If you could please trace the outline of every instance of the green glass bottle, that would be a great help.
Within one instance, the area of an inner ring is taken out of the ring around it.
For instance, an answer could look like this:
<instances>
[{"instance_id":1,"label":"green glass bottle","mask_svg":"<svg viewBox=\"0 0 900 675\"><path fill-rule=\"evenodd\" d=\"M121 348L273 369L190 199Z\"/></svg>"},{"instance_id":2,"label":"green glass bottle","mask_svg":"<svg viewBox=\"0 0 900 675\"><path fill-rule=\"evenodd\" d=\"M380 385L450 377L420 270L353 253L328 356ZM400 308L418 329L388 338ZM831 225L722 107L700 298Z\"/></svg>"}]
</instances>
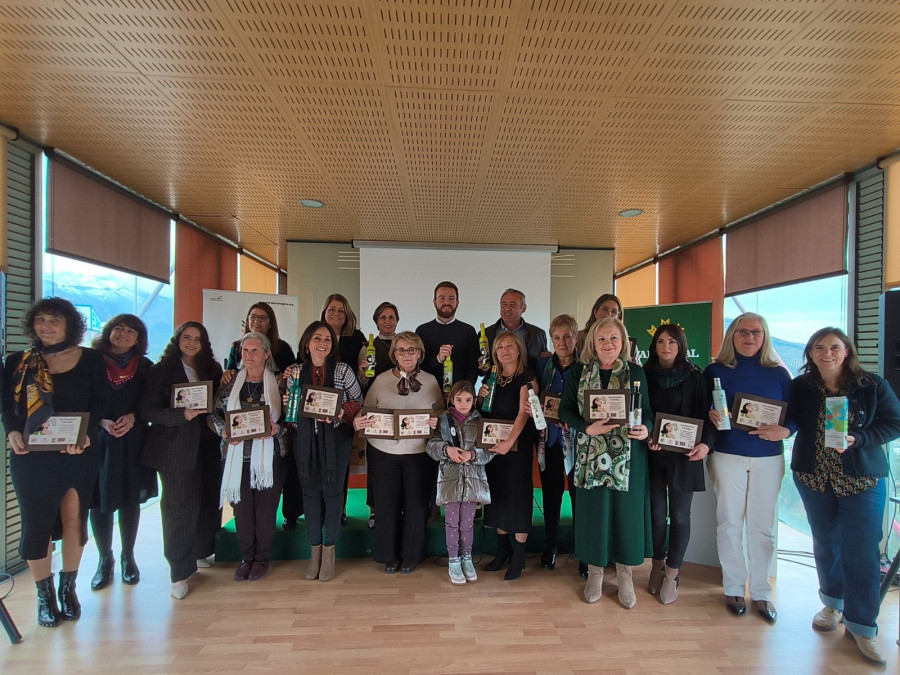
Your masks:
<instances>
[{"instance_id":1,"label":"green glass bottle","mask_svg":"<svg viewBox=\"0 0 900 675\"><path fill-rule=\"evenodd\" d=\"M490 374L484 384L488 390L482 402L481 409L484 412L490 412L492 411L497 385L497 366L493 365Z\"/></svg>"}]
</instances>

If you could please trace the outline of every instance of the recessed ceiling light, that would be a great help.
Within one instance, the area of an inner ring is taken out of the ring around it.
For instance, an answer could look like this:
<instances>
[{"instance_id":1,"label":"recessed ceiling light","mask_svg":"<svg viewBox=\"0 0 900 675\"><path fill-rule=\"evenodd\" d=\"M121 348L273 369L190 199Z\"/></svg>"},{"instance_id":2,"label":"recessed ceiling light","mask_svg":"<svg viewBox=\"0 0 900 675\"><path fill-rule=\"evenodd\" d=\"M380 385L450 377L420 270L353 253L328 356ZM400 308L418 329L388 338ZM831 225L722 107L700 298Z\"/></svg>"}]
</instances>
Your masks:
<instances>
[{"instance_id":1,"label":"recessed ceiling light","mask_svg":"<svg viewBox=\"0 0 900 675\"><path fill-rule=\"evenodd\" d=\"M300 204L306 207L311 208L320 208L324 206L324 203L318 200L312 199L300 199Z\"/></svg>"},{"instance_id":2,"label":"recessed ceiling light","mask_svg":"<svg viewBox=\"0 0 900 675\"><path fill-rule=\"evenodd\" d=\"M626 209L617 213L621 217L634 217L642 215L644 212L640 209Z\"/></svg>"}]
</instances>

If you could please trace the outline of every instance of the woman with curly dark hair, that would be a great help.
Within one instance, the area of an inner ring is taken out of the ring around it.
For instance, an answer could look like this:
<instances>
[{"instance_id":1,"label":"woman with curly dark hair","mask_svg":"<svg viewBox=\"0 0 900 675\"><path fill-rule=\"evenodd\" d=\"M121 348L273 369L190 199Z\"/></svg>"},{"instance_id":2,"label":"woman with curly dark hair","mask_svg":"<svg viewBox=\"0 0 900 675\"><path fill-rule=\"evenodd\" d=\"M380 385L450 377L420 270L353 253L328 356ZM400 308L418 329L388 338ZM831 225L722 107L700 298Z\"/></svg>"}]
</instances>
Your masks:
<instances>
[{"instance_id":1,"label":"woman with curly dark hair","mask_svg":"<svg viewBox=\"0 0 900 675\"><path fill-rule=\"evenodd\" d=\"M207 411L170 407L172 386L181 383L211 381L218 384L223 371L215 360L207 331L202 324L189 320L177 328L158 363L150 368L139 410L141 417L152 425L140 457L142 463L158 471L163 486L161 509L164 543L164 554L170 566L171 597L183 599L188 593L188 578L197 570L198 564L208 566L206 559L214 553L214 535L220 524L219 492L222 473L219 439L206 425Z\"/></svg>"},{"instance_id":2,"label":"woman with curly dark hair","mask_svg":"<svg viewBox=\"0 0 900 675\"><path fill-rule=\"evenodd\" d=\"M147 422L140 417L137 407L152 362L145 356L148 349L148 333L145 325L136 315L120 314L107 321L100 335L93 340L93 347L102 353L110 395L110 405L106 415L99 423L98 439L103 459L90 515L92 530L99 554L98 568L91 582L91 590L100 590L109 585L114 567L112 544L114 515L117 511L121 548L121 576L124 583L131 585L139 583L140 573L133 556L140 518L140 505L158 494L156 475L150 468L138 463L139 455L147 430Z\"/></svg>"},{"instance_id":3,"label":"woman with curly dark hair","mask_svg":"<svg viewBox=\"0 0 900 675\"><path fill-rule=\"evenodd\" d=\"M34 342L30 349L12 354L7 358L4 371L3 421L11 448L10 471L20 508L22 527L19 551L28 564L37 586L39 625L49 627L57 625L61 619L73 621L79 619L81 607L74 589L78 568L87 539L87 517L102 456L96 433L99 420L107 415L108 391L102 358L100 352L79 346L85 330L84 319L71 303L59 298L44 298L28 311L23 321L26 335ZM29 445L29 437L46 425L51 417L67 413L90 413L84 445L68 445L63 451L35 451ZM51 543L52 539L62 539L62 568L59 579L59 606L56 599L51 569Z\"/></svg>"}]
</instances>

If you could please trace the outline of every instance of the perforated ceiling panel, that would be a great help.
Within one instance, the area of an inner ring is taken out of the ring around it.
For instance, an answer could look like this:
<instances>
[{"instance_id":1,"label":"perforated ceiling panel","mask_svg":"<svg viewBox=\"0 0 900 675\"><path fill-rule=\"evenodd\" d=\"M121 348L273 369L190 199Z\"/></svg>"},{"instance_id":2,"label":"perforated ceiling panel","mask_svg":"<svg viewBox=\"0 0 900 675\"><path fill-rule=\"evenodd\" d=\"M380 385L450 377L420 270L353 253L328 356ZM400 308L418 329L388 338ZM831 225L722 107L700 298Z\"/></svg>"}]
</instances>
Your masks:
<instances>
[{"instance_id":1,"label":"perforated ceiling panel","mask_svg":"<svg viewBox=\"0 0 900 675\"><path fill-rule=\"evenodd\" d=\"M634 0L307 0L4 0L0 5L0 119L47 146L53 146L278 265L284 265L286 239L347 241L351 239L615 247L617 269L626 268L832 177L864 165L900 146L900 4L894 0ZM645 215L625 221L616 214L626 208L643 208ZM303 198L320 199L327 206L313 211L297 204Z\"/></svg>"}]
</instances>

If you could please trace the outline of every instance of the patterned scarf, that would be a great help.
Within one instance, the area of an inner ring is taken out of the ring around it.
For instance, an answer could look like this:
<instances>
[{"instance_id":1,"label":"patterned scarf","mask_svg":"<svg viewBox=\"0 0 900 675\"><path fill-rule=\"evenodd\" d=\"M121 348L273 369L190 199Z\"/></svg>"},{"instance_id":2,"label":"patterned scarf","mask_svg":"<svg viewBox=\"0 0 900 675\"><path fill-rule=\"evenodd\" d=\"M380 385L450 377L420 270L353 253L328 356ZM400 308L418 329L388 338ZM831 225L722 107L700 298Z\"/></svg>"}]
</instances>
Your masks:
<instances>
[{"instance_id":1,"label":"patterned scarf","mask_svg":"<svg viewBox=\"0 0 900 675\"><path fill-rule=\"evenodd\" d=\"M416 368L412 373L407 373L398 367L396 370L399 374L399 379L397 385L399 395L406 396L411 392L415 393L421 390L421 384L415 377L420 373L420 369L417 365Z\"/></svg>"},{"instance_id":2,"label":"patterned scarf","mask_svg":"<svg viewBox=\"0 0 900 675\"><path fill-rule=\"evenodd\" d=\"M117 355L103 351L103 357L106 365L107 377L110 387L115 391L119 390L129 381L133 378L136 373L140 359L134 358L130 351L123 355Z\"/></svg>"},{"instance_id":3,"label":"patterned scarf","mask_svg":"<svg viewBox=\"0 0 900 675\"><path fill-rule=\"evenodd\" d=\"M43 425L53 414L53 379L43 354L53 354L61 352L71 346L67 341L48 347L44 347L39 344L24 352L13 374L14 391L13 398L18 415L26 418L23 433L25 439Z\"/></svg>"},{"instance_id":4,"label":"patterned scarf","mask_svg":"<svg viewBox=\"0 0 900 675\"><path fill-rule=\"evenodd\" d=\"M570 428L568 432L560 430L560 437L562 441L565 472L567 476L574 466L574 460L575 430ZM553 354L547 361L541 374L540 387L541 392L547 392L552 384L555 372L562 369L559 363L557 355ZM546 444L549 437L549 426L538 433L537 455L540 471L546 471ZM577 363L577 351L574 359Z\"/></svg>"},{"instance_id":5,"label":"patterned scarf","mask_svg":"<svg viewBox=\"0 0 900 675\"><path fill-rule=\"evenodd\" d=\"M574 478L576 487L588 489L601 486L618 491L628 491L631 453L631 444L628 435L628 426L624 424L601 436L591 436L581 433L577 434ZM599 362L595 360L585 365L580 378L578 388L578 399L579 415L584 416L584 391L591 389L603 389ZM615 361L607 389L630 389L630 370L627 362L620 358Z\"/></svg>"}]
</instances>

